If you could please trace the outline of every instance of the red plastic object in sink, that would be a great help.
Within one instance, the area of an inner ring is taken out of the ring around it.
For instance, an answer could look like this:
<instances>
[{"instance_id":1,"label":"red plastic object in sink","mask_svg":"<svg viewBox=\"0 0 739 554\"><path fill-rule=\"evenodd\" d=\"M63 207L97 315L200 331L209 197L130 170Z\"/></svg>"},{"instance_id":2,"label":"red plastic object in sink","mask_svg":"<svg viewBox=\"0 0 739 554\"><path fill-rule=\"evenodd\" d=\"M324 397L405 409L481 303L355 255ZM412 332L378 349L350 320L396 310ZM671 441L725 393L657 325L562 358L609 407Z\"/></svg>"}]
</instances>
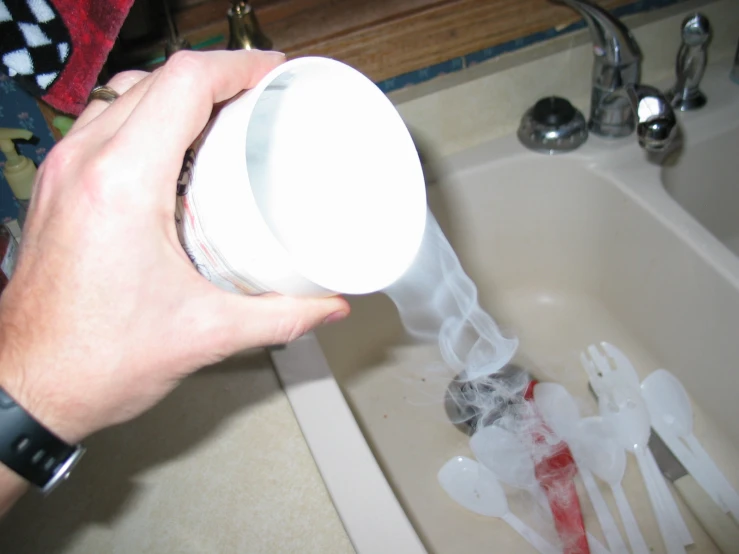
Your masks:
<instances>
[{"instance_id":1,"label":"red plastic object in sink","mask_svg":"<svg viewBox=\"0 0 739 554\"><path fill-rule=\"evenodd\" d=\"M536 478L546 494L553 515L555 527L562 542L564 554L586 554L590 552L578 496L574 481L577 470L572 454L566 443L562 442L555 446L553 452L539 459L534 460ZM533 432L533 439L536 444L542 444L551 433L536 411L538 420L533 428L542 430ZM532 379L527 388L524 397L526 401L533 403L533 391L537 381Z\"/></svg>"}]
</instances>

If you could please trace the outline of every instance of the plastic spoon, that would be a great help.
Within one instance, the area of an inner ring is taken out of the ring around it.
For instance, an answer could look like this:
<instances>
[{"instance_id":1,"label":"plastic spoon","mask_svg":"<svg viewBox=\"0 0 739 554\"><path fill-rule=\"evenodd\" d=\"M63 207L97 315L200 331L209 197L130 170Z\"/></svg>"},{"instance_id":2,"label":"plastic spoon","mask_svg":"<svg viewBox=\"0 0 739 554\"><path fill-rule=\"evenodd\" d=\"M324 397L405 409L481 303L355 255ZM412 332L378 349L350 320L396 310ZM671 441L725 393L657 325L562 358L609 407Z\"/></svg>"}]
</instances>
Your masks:
<instances>
[{"instance_id":1,"label":"plastic spoon","mask_svg":"<svg viewBox=\"0 0 739 554\"><path fill-rule=\"evenodd\" d=\"M541 508L552 518L551 510L546 496L536 478L534 464L529 450L523 442L513 433L496 425L491 425L478 430L470 440L470 447L478 461L495 475L501 481L513 487L525 490L533 496ZM609 550L604 547L594 536L587 532L587 538L592 554L610 554Z\"/></svg>"},{"instance_id":2,"label":"plastic spoon","mask_svg":"<svg viewBox=\"0 0 739 554\"><path fill-rule=\"evenodd\" d=\"M595 361L598 368L609 379L613 379L612 383L634 389L638 392L639 396L636 401L642 402L640 387L639 376L631 362L625 354L615 346L607 342L600 342L600 348L605 352L606 356L602 356L599 350L594 346L589 347L589 352ZM662 498L662 506L666 510L676 532L680 535L683 545L689 545L694 542L691 534L684 520L652 453L651 449L647 449L646 460L649 470L653 476L654 485Z\"/></svg>"},{"instance_id":3,"label":"plastic spoon","mask_svg":"<svg viewBox=\"0 0 739 554\"><path fill-rule=\"evenodd\" d=\"M604 393L599 400L600 411L604 421L614 429L617 442L624 448L635 455L640 470L668 553L677 553L684 552L684 541L673 524L673 519L662 492L658 486L658 480L662 478L660 474L655 474L654 469L650 463L648 446L649 428L649 417L641 397L636 398L638 393L629 389L621 389Z\"/></svg>"},{"instance_id":4,"label":"plastic spoon","mask_svg":"<svg viewBox=\"0 0 739 554\"><path fill-rule=\"evenodd\" d=\"M480 429L474 433L470 440L469 445L477 460L495 475L501 481L513 487L527 491L536 499L539 504L543 503L548 505L543 491L536 478L534 465L530 451L514 433L494 424Z\"/></svg>"},{"instance_id":5,"label":"plastic spoon","mask_svg":"<svg viewBox=\"0 0 739 554\"><path fill-rule=\"evenodd\" d=\"M648 376L641 385L642 394L646 400L656 430L665 441L681 462L719 506L739 520L739 495L700 443L693 433L693 413L690 399L681 382L670 371L659 369ZM677 437L683 438L689 447L689 451L683 447Z\"/></svg>"},{"instance_id":6,"label":"plastic spoon","mask_svg":"<svg viewBox=\"0 0 739 554\"><path fill-rule=\"evenodd\" d=\"M689 545L694 542L691 534L683 518L675 501L650 449L648 449L646 460L655 478L655 483L663 499L663 504L673 522L674 527L680 535L684 545ZM639 376L630 360L620 349L607 342L601 342L601 347L616 367L612 375L618 375L628 386L637 390L641 394Z\"/></svg>"},{"instance_id":7,"label":"plastic spoon","mask_svg":"<svg viewBox=\"0 0 739 554\"><path fill-rule=\"evenodd\" d=\"M606 539L609 549L614 553L629 553L614 519L591 472L582 461L578 453L580 440L579 431L580 413L574 399L562 385L555 383L545 383L539 382L534 389L534 399L540 414L556 435L567 442L570 446L582 480Z\"/></svg>"},{"instance_id":8,"label":"plastic spoon","mask_svg":"<svg viewBox=\"0 0 739 554\"><path fill-rule=\"evenodd\" d=\"M583 464L602 480L610 485L620 516L625 528L629 543L634 554L646 554L650 552L627 499L621 484L626 470L626 457L624 449L616 442L611 429L606 425L601 417L590 417L581 419L578 425L580 443L578 449L578 455L582 460Z\"/></svg>"},{"instance_id":9,"label":"plastic spoon","mask_svg":"<svg viewBox=\"0 0 739 554\"><path fill-rule=\"evenodd\" d=\"M480 515L499 518L504 521L541 554L559 554L559 550L510 512L505 493L498 481L493 474L478 462L462 456L458 456L449 460L440 470L438 474L438 480L441 486L453 500L465 508Z\"/></svg>"},{"instance_id":10,"label":"plastic spoon","mask_svg":"<svg viewBox=\"0 0 739 554\"><path fill-rule=\"evenodd\" d=\"M626 382L633 380L628 370L617 373L612 369L609 361L594 345L588 348L590 358L580 357L591 367L586 367L587 373L596 372L600 373L599 389L599 410L605 422L613 429L617 443L623 448L635 455L668 554L684 553L685 536L681 532L668 503L670 499L674 502L671 496L668 500L659 484L663 479L653 459L650 461L651 453L648 448L650 425L649 413L638 389L633 388Z\"/></svg>"},{"instance_id":11,"label":"plastic spoon","mask_svg":"<svg viewBox=\"0 0 739 554\"><path fill-rule=\"evenodd\" d=\"M567 546L567 554L589 554L590 550L574 479L577 472L577 467L569 447L561 441L554 450L548 444L552 433L536 409L533 396L536 380L532 379L523 396L533 409L530 419L534 426L528 431L533 446L546 446L546 453L535 457L535 474L546 494L554 515L554 523L560 537Z\"/></svg>"},{"instance_id":12,"label":"plastic spoon","mask_svg":"<svg viewBox=\"0 0 739 554\"><path fill-rule=\"evenodd\" d=\"M721 486L710 472L709 467L702 463L694 453L680 439L672 425L674 418L672 414L666 413L664 398L660 384L649 375L642 384L641 391L649 410L653 428L665 444L711 499L725 514L730 511L728 506L721 496Z\"/></svg>"},{"instance_id":13,"label":"plastic spoon","mask_svg":"<svg viewBox=\"0 0 739 554\"><path fill-rule=\"evenodd\" d=\"M589 548L576 487L573 478L577 471L574 461L567 447L548 452L551 448L546 447L547 436L551 435L535 408L533 400L533 389L536 383L527 372L513 365L508 365L499 373L486 377L482 382L478 381L483 391L491 389L491 381L498 383L492 387L493 391L499 386L505 387L503 402L493 402L491 406L482 413L475 409L469 410L465 420L476 423L475 428L488 425L499 420L509 421L506 415L515 413L516 426L525 432L527 442L541 454L534 457L534 466L536 479L547 497L550 506L555 528L562 544L569 545L570 554L588 554ZM500 378L501 373L506 375Z\"/></svg>"}]
</instances>

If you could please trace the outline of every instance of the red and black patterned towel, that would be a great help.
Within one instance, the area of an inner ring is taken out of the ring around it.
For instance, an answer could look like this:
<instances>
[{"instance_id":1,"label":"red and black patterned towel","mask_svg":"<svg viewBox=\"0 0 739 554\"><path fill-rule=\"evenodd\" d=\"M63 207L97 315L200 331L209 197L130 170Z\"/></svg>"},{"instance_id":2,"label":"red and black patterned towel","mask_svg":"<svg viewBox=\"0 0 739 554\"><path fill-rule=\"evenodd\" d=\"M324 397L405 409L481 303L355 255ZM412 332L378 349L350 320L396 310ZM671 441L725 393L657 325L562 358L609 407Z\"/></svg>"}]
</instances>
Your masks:
<instances>
[{"instance_id":1,"label":"red and black patterned towel","mask_svg":"<svg viewBox=\"0 0 739 554\"><path fill-rule=\"evenodd\" d=\"M81 112L134 0L0 0L0 70L15 79L33 95L39 97L58 110L75 115Z\"/></svg>"}]
</instances>

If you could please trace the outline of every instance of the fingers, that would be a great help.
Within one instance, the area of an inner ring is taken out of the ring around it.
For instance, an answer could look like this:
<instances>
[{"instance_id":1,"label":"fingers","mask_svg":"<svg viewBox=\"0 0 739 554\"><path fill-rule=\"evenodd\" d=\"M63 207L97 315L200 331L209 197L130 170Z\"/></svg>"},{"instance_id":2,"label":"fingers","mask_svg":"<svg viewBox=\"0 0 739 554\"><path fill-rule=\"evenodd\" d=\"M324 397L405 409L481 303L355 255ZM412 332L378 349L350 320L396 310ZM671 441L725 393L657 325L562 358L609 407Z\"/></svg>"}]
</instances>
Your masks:
<instances>
[{"instance_id":1,"label":"fingers","mask_svg":"<svg viewBox=\"0 0 739 554\"><path fill-rule=\"evenodd\" d=\"M114 75L106 85L113 89L122 97L138 83L150 74L144 71L130 70ZM72 127L72 130L77 130L82 128L91 122L113 105L101 100L92 100L77 119ZM122 102L120 97L113 102L115 103Z\"/></svg>"},{"instance_id":2,"label":"fingers","mask_svg":"<svg viewBox=\"0 0 739 554\"><path fill-rule=\"evenodd\" d=\"M244 349L291 342L321 324L335 322L347 316L350 311L349 303L341 297L317 298L294 298L275 294L255 297L246 296L242 297L219 292L218 300L210 303L213 311L210 318L217 325L203 335L213 342L213 346L220 356L227 356Z\"/></svg>"},{"instance_id":3,"label":"fingers","mask_svg":"<svg viewBox=\"0 0 739 554\"><path fill-rule=\"evenodd\" d=\"M229 99L243 90L254 87L264 75L284 61L284 56L279 52L243 51L219 51L203 53L184 51L175 54L151 81L149 88L135 107L118 134L116 147L127 157L138 160L140 167L153 168L162 176L168 176L174 171L178 171L185 151L205 126L210 116L214 104ZM174 187L174 182L167 182L163 179L163 184ZM171 197L171 190L165 190L164 194Z\"/></svg>"}]
</instances>

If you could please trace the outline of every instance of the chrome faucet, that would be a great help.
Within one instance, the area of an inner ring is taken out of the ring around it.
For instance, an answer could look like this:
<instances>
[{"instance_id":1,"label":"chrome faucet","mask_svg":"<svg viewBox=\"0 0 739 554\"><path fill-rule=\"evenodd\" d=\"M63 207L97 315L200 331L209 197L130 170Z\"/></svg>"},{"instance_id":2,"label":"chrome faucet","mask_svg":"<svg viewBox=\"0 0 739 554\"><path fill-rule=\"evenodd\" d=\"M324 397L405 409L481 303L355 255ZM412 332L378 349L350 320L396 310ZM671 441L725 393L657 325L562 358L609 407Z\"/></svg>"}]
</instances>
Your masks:
<instances>
[{"instance_id":1,"label":"chrome faucet","mask_svg":"<svg viewBox=\"0 0 739 554\"><path fill-rule=\"evenodd\" d=\"M612 138L628 136L636 129L640 146L649 151L659 151L668 147L676 133L677 121L670 103L658 89L639 83L640 77L641 51L636 41L626 26L613 15L588 0L551 0L568 6L581 14L588 26L593 44L594 59L590 113L588 125L590 131L599 136Z\"/></svg>"}]
</instances>

